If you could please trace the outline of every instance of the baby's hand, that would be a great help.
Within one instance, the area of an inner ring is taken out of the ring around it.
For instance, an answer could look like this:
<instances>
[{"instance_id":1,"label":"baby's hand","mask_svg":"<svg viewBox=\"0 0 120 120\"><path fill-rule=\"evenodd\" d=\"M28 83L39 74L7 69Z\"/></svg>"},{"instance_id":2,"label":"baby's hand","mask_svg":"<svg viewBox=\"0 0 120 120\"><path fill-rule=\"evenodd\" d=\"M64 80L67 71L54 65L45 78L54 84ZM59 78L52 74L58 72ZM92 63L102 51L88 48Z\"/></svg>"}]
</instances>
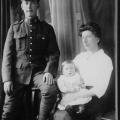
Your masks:
<instances>
[{"instance_id":1,"label":"baby's hand","mask_svg":"<svg viewBox=\"0 0 120 120\"><path fill-rule=\"evenodd\" d=\"M82 83L81 88L86 88L84 83L83 85Z\"/></svg>"},{"instance_id":2,"label":"baby's hand","mask_svg":"<svg viewBox=\"0 0 120 120\"><path fill-rule=\"evenodd\" d=\"M79 89L78 87L74 88L69 89L68 93L69 92L72 93L80 90Z\"/></svg>"},{"instance_id":3,"label":"baby's hand","mask_svg":"<svg viewBox=\"0 0 120 120\"><path fill-rule=\"evenodd\" d=\"M79 87L77 87L73 89L75 90L73 91L78 91L82 88Z\"/></svg>"}]
</instances>

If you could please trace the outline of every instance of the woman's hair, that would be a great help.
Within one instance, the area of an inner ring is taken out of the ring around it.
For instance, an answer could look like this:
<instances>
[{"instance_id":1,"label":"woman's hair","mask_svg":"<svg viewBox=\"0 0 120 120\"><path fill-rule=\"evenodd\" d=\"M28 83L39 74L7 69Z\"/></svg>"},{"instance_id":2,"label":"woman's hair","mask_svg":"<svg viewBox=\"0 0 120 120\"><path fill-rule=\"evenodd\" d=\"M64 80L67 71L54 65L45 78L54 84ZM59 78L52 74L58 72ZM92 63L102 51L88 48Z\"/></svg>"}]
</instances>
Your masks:
<instances>
[{"instance_id":1,"label":"woman's hair","mask_svg":"<svg viewBox=\"0 0 120 120\"><path fill-rule=\"evenodd\" d=\"M100 26L96 23L92 22L89 22L89 23L81 25L80 30L79 28L80 36L82 32L88 30L92 32L96 37L101 38L101 30Z\"/></svg>"}]
</instances>

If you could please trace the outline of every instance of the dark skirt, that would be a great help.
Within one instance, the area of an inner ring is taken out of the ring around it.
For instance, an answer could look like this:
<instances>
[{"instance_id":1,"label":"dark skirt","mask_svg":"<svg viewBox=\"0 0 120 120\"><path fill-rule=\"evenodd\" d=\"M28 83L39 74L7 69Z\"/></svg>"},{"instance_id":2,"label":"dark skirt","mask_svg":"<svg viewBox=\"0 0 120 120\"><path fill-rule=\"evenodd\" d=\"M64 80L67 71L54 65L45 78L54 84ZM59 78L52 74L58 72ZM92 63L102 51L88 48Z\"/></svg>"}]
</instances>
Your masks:
<instances>
[{"instance_id":1,"label":"dark skirt","mask_svg":"<svg viewBox=\"0 0 120 120\"><path fill-rule=\"evenodd\" d=\"M96 98L98 97L93 97L91 101L83 106L86 108L82 111L84 112L79 113L75 113L75 111L76 107L71 107L74 108L70 111L64 110L57 110L54 115L54 120L95 120L95 119L98 115L99 114L101 113L101 108L100 99Z\"/></svg>"}]
</instances>

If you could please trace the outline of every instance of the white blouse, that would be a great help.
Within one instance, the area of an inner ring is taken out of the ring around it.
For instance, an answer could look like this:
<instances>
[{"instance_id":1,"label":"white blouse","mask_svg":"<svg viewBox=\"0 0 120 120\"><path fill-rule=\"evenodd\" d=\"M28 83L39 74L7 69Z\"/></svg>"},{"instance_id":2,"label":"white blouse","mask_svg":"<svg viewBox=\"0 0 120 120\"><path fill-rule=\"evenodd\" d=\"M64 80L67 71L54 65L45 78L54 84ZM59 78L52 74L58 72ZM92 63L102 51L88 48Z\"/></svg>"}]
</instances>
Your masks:
<instances>
[{"instance_id":1,"label":"white blouse","mask_svg":"<svg viewBox=\"0 0 120 120\"><path fill-rule=\"evenodd\" d=\"M92 86L94 87L90 89L98 98L102 97L105 93L109 83L111 75L113 68L112 61L110 57L104 53L103 49L101 49L95 53L87 52L82 52L75 57L73 61L75 64L80 73L80 74L84 81L86 86Z\"/></svg>"}]
</instances>

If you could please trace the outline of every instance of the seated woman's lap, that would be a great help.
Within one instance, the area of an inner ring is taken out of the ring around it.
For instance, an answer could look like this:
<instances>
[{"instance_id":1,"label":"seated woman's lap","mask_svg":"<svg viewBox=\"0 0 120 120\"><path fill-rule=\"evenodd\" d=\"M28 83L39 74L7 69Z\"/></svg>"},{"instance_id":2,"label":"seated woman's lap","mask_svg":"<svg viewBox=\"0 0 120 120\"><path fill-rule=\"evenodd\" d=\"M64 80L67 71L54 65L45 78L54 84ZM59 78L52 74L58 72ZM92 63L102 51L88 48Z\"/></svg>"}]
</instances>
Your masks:
<instances>
[{"instance_id":1,"label":"seated woman's lap","mask_svg":"<svg viewBox=\"0 0 120 120\"><path fill-rule=\"evenodd\" d=\"M94 120L99 113L101 113L101 106L100 101L97 97L93 97L93 98L90 102L85 105L85 109L82 113L78 114L76 114L73 116L70 115L67 111L63 110L57 110L54 115L54 120Z\"/></svg>"}]
</instances>

